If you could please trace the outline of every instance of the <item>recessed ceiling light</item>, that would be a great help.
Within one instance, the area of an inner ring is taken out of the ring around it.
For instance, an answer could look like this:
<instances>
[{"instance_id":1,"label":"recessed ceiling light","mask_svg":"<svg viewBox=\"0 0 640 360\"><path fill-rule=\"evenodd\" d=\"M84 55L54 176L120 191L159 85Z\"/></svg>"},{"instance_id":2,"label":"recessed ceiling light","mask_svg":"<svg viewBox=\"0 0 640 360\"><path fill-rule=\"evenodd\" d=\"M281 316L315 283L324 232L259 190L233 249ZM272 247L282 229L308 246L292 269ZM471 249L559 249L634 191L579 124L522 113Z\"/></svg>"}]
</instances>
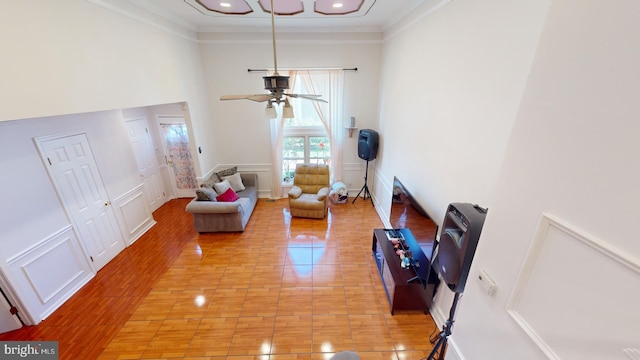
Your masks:
<instances>
[{"instance_id":1,"label":"recessed ceiling light","mask_svg":"<svg viewBox=\"0 0 640 360\"><path fill-rule=\"evenodd\" d=\"M220 5L222 7L231 7L231 4L226 2L221 2Z\"/></svg>"},{"instance_id":2,"label":"recessed ceiling light","mask_svg":"<svg viewBox=\"0 0 640 360\"><path fill-rule=\"evenodd\" d=\"M333 6L333 8L339 8L343 7L343 4L341 3L335 3L331 6Z\"/></svg>"}]
</instances>

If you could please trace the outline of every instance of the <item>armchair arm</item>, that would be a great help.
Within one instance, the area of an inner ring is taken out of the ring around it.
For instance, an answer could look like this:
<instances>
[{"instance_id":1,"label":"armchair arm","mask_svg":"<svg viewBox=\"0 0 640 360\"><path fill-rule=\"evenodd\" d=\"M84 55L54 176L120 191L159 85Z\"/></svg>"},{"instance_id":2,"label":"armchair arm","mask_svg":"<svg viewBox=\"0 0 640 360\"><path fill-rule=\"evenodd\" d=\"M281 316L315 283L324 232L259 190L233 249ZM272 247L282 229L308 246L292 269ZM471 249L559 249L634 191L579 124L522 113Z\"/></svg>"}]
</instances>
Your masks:
<instances>
[{"instance_id":1,"label":"armchair arm","mask_svg":"<svg viewBox=\"0 0 640 360\"><path fill-rule=\"evenodd\" d=\"M302 193L302 189L299 187L295 185L289 190L288 197L292 199L297 199Z\"/></svg>"},{"instance_id":2,"label":"armchair arm","mask_svg":"<svg viewBox=\"0 0 640 360\"><path fill-rule=\"evenodd\" d=\"M327 196L329 193L329 189L328 187L324 187L320 189L317 194L318 198L318 200L324 200Z\"/></svg>"}]
</instances>

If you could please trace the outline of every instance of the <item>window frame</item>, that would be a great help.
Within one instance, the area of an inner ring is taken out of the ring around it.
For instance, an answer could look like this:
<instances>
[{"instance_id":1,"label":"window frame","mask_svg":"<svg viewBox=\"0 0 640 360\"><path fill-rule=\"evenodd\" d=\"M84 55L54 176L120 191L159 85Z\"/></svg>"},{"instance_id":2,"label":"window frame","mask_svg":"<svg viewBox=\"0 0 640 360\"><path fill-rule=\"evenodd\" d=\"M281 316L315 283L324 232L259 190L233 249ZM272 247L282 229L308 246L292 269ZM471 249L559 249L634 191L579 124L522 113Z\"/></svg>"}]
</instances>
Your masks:
<instances>
[{"instance_id":1,"label":"window frame","mask_svg":"<svg viewBox=\"0 0 640 360\"><path fill-rule=\"evenodd\" d=\"M304 138L304 157L303 162L310 162L311 160L310 137L326 137L330 143L330 139L323 125L319 126L285 126L283 132L283 141L288 137L300 137ZM295 160L300 158L288 158L284 156L284 146L281 151L283 152L282 157L282 162L280 166L284 168L284 162L288 160ZM282 185L287 186L292 185L294 179L285 180L284 173L283 174ZM328 149L329 155L325 158L331 160L330 149Z\"/></svg>"}]
</instances>

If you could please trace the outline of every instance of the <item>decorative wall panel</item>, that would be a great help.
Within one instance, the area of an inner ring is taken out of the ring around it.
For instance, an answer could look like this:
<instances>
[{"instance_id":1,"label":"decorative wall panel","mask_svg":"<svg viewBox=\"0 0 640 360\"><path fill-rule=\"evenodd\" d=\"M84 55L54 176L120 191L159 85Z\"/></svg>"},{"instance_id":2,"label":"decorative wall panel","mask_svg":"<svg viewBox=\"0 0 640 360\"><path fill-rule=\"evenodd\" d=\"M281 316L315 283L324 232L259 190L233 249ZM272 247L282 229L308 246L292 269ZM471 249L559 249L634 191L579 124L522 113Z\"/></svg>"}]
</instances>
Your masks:
<instances>
[{"instance_id":1,"label":"decorative wall panel","mask_svg":"<svg viewBox=\"0 0 640 360\"><path fill-rule=\"evenodd\" d=\"M143 185L142 184L114 200L114 204L117 210L117 216L121 225L121 231L128 245L130 245L143 235L149 229L156 223L147 205L143 190Z\"/></svg>"},{"instance_id":2,"label":"decorative wall panel","mask_svg":"<svg viewBox=\"0 0 640 360\"><path fill-rule=\"evenodd\" d=\"M548 214L544 214L507 307L509 314L549 359L625 359L623 349L637 347L640 336L640 314L637 310L640 299L640 261L608 243L594 237Z\"/></svg>"},{"instance_id":3,"label":"decorative wall panel","mask_svg":"<svg viewBox=\"0 0 640 360\"><path fill-rule=\"evenodd\" d=\"M25 251L9 259L7 263L15 279L21 284L20 288L22 303L30 308L20 310L27 310L33 321L37 323L45 318L70 297L95 275L87 261L72 227L69 225Z\"/></svg>"}]
</instances>

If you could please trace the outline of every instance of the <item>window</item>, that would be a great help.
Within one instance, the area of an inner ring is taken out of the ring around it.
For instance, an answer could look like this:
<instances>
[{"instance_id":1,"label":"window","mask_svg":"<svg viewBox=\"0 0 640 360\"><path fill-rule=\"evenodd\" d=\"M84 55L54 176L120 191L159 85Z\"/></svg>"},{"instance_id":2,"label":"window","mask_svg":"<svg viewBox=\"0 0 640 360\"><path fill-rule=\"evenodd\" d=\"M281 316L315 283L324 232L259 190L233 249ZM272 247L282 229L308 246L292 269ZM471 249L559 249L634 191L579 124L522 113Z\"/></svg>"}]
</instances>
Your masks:
<instances>
[{"instance_id":1,"label":"window","mask_svg":"<svg viewBox=\"0 0 640 360\"><path fill-rule=\"evenodd\" d=\"M292 183L296 165L298 163L317 163L330 165L330 159L329 140L327 136L316 136L305 134L304 135L288 136L284 136L283 141L283 183L288 184Z\"/></svg>"},{"instance_id":2,"label":"window","mask_svg":"<svg viewBox=\"0 0 640 360\"><path fill-rule=\"evenodd\" d=\"M317 163L330 165L330 141L325 129L311 101L295 99L291 99L291 106L293 107L295 118L289 119L285 119L285 123L283 132L282 159L282 168L283 184L292 184L296 163ZM300 79L296 79L294 87L291 92L297 94L310 94Z\"/></svg>"}]
</instances>

